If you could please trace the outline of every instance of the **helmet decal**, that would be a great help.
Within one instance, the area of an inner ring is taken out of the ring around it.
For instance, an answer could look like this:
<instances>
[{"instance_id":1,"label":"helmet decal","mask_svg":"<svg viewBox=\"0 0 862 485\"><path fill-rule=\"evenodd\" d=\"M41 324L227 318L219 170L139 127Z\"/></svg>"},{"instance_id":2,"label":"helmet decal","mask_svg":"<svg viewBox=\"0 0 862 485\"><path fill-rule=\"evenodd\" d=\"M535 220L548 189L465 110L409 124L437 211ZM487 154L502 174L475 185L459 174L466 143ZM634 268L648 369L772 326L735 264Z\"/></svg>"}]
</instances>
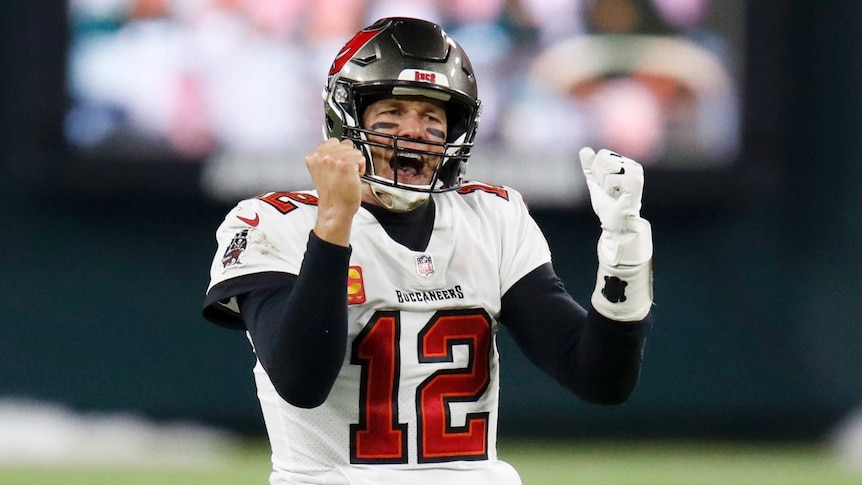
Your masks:
<instances>
[{"instance_id":1,"label":"helmet decal","mask_svg":"<svg viewBox=\"0 0 862 485\"><path fill-rule=\"evenodd\" d=\"M399 74L398 79L403 80L421 82L427 82L433 84L438 84L442 86L448 87L449 83L448 78L445 74L432 71L417 69L405 69Z\"/></svg>"},{"instance_id":2,"label":"helmet decal","mask_svg":"<svg viewBox=\"0 0 862 485\"><path fill-rule=\"evenodd\" d=\"M384 29L384 25L376 28L372 27L359 32L345 44L336 56L330 68L329 73L330 76L338 73L351 58L364 46L379 33Z\"/></svg>"}]
</instances>

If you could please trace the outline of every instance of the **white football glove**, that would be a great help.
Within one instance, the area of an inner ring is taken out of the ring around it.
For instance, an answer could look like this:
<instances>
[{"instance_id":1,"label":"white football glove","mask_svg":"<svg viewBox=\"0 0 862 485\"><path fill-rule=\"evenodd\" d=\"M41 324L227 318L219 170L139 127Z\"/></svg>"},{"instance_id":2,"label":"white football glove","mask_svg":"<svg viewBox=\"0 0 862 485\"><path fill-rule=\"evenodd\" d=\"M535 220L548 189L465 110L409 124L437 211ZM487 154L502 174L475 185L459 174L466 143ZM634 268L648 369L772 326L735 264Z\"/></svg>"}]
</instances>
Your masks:
<instances>
[{"instance_id":1,"label":"white football glove","mask_svg":"<svg viewBox=\"0 0 862 485\"><path fill-rule=\"evenodd\" d=\"M595 152L586 146L578 153L589 191L592 208L600 220L602 230L597 249L599 264L596 289L591 298L594 308L606 317L620 321L637 321L647 316L652 304L652 274L651 263L653 251L650 223L640 216L644 178L643 167L635 161L605 149Z\"/></svg>"}]
</instances>

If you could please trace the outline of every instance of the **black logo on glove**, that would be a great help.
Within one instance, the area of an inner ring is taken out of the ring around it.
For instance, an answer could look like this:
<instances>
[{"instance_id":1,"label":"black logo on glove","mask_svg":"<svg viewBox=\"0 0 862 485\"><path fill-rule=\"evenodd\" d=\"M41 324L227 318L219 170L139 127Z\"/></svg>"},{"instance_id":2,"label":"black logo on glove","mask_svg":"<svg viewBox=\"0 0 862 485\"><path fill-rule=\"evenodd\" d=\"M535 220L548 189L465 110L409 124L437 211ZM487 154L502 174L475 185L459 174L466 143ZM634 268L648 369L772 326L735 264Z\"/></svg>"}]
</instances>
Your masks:
<instances>
[{"instance_id":1,"label":"black logo on glove","mask_svg":"<svg viewBox=\"0 0 862 485\"><path fill-rule=\"evenodd\" d=\"M615 276L604 276L605 285L601 292L602 295L608 300L613 303L626 302L625 289L628 283Z\"/></svg>"}]
</instances>

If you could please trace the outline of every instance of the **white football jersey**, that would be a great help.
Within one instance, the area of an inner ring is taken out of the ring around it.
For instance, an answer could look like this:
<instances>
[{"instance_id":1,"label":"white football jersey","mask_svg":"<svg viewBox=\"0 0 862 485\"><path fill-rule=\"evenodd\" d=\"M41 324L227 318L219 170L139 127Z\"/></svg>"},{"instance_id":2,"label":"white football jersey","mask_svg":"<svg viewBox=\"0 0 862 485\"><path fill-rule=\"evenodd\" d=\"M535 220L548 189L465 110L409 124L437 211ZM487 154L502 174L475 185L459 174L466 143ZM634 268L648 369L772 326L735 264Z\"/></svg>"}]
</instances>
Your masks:
<instances>
[{"instance_id":1,"label":"white football jersey","mask_svg":"<svg viewBox=\"0 0 862 485\"><path fill-rule=\"evenodd\" d=\"M498 355L495 342L502 295L523 276L551 259L547 243L516 190L470 182L458 190L433 195L436 211L432 235L426 251L413 251L391 239L370 213L361 207L352 223L350 268L346 288L348 299L348 346L342 369L325 403L314 409L296 408L279 397L259 361L254 370L259 397L272 449L272 484L379 485L385 483L420 485L516 485L522 483L512 467L497 459L496 442L499 389ZM287 193L275 192L241 202L229 213L217 233L219 248L212 265L210 288L230 284L233 278L264 272L299 273L308 238L318 216L315 191ZM222 304L237 311L235 304L225 298Z\"/></svg>"}]
</instances>

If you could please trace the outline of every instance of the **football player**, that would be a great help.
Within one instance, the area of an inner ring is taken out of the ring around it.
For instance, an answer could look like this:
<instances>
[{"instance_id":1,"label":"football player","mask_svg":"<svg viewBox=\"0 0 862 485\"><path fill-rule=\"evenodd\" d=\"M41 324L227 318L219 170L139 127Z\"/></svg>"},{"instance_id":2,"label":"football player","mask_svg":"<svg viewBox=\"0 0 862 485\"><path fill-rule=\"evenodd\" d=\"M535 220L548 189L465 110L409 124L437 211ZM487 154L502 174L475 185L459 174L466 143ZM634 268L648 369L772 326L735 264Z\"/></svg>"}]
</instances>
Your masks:
<instances>
[{"instance_id":1,"label":"football player","mask_svg":"<svg viewBox=\"0 0 862 485\"><path fill-rule=\"evenodd\" d=\"M304 159L315 190L269 193L238 203L217 230L218 250L213 261L203 314L212 322L246 331L257 359L253 372L272 450L271 484L520 485L518 472L498 458L496 446L499 396L499 365L495 337L502 324L533 363L586 401L613 405L626 400L638 381L644 344L651 320L651 228L640 216L643 170L636 162L606 150L582 149L580 156L593 207L601 223L596 286L586 310L567 293L554 270L549 246L516 189L463 180L481 111L473 69L463 49L436 24L416 19L387 17L358 32L334 58L325 89L325 140Z\"/></svg>"}]
</instances>

